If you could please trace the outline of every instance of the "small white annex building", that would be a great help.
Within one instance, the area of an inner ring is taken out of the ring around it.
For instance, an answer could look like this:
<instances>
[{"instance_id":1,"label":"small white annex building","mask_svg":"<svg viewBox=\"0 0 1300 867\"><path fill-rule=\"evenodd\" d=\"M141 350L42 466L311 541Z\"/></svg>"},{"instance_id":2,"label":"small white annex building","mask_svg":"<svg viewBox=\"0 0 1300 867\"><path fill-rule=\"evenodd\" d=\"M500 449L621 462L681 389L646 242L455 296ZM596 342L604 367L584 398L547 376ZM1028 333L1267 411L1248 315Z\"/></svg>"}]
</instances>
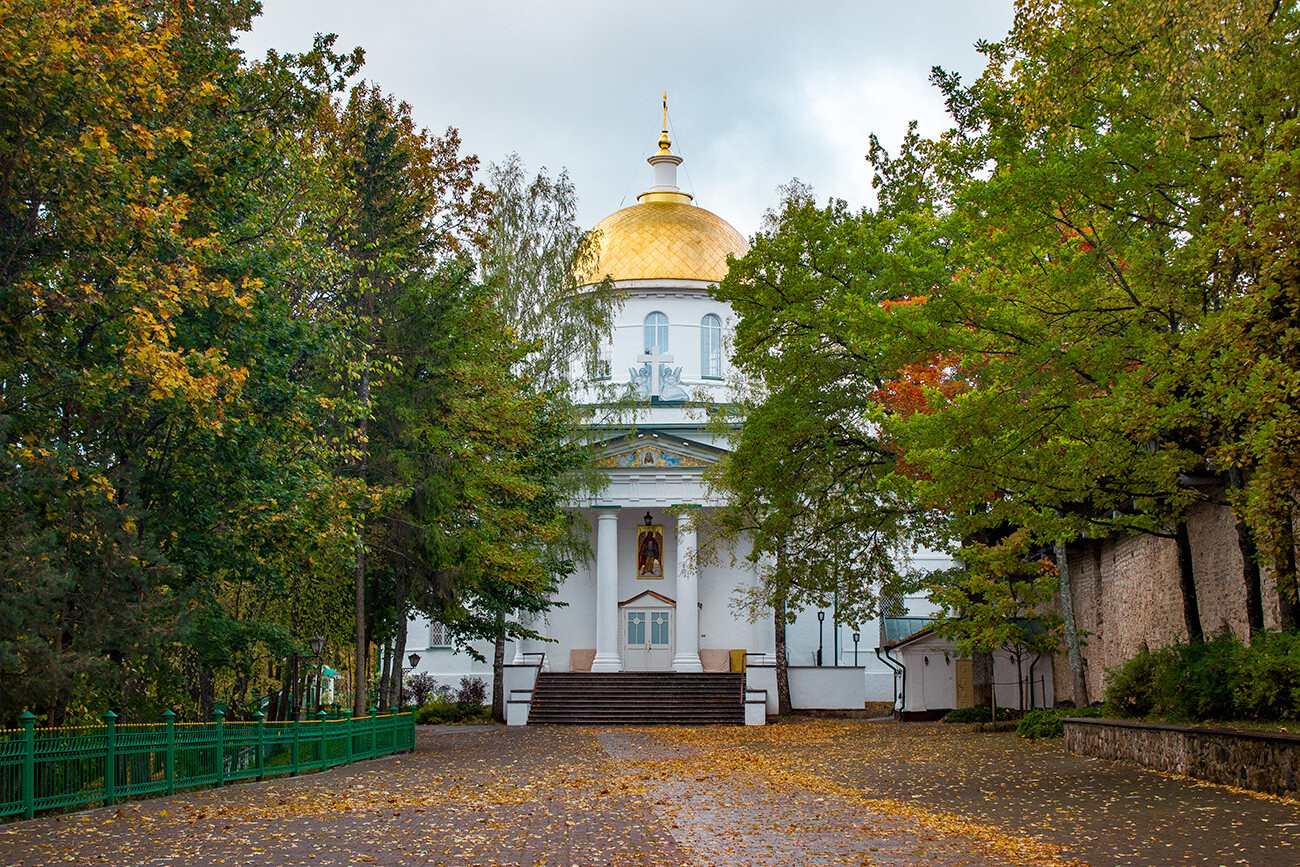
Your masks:
<instances>
[{"instance_id":1,"label":"small white annex building","mask_svg":"<svg viewBox=\"0 0 1300 867\"><path fill-rule=\"evenodd\" d=\"M739 257L749 249L746 239L720 217L696 205L677 185L678 157L665 131L650 162L653 182L636 204L618 211L595 226L598 255L592 282L610 275L622 296L611 339L603 351L602 368L591 375L585 399L595 408L609 386L633 390L638 402L633 417L597 423L598 465L609 484L587 503L575 504L592 528L591 558L563 581L559 602L534 628L551 640L517 643L512 664L520 666L544 653L544 671L728 671L737 652L747 654L751 682L769 689L768 712L775 713L774 632L771 616L750 623L736 614L730 602L757 577L743 550L697 559L696 517L719 506L703 482L703 471L727 451L726 438L706 429L706 406L727 401L731 363L725 352L735 314L711 292L726 273L728 255ZM896 677L874 652L880 637L879 623L842 624L830 609L804 612L786 630L794 707L862 709L865 701L894 701ZM454 650L442 625L418 619L409 624L407 652L420 654L417 669L453 686L466 674L491 680L491 667ZM946 557L924 566L946 567Z\"/></svg>"}]
</instances>

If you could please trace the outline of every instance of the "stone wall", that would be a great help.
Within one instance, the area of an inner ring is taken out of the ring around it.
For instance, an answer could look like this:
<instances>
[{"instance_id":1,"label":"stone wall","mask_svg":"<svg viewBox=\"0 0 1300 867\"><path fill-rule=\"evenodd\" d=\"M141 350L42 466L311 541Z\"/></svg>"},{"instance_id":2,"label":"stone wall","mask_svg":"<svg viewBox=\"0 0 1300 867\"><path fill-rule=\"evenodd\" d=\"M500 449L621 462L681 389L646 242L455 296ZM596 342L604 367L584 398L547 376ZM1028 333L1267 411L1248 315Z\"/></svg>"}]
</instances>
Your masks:
<instances>
[{"instance_id":1,"label":"stone wall","mask_svg":"<svg viewBox=\"0 0 1300 867\"><path fill-rule=\"evenodd\" d=\"M1277 795L1295 794L1300 773L1300 735L1284 733L1249 732L1201 727L1089 719L1067 719L1064 724L1066 750L1071 753L1139 765L1156 770Z\"/></svg>"},{"instance_id":2,"label":"stone wall","mask_svg":"<svg viewBox=\"0 0 1300 867\"><path fill-rule=\"evenodd\" d=\"M1118 535L1100 539L1083 539L1068 546L1070 579L1077 627L1084 636L1083 659L1089 703L1103 698L1105 670L1130 659L1144 647L1157 648L1187 640L1175 542L1169 539L1147 535ZM1191 508L1188 524L1201 625L1207 637L1226 631L1241 639L1249 637L1243 564L1232 512L1226 507L1203 502ZM1279 623L1278 596L1266 572L1263 577L1265 626L1277 630ZM1056 696L1067 699L1073 695L1072 677L1064 657L1055 670Z\"/></svg>"}]
</instances>

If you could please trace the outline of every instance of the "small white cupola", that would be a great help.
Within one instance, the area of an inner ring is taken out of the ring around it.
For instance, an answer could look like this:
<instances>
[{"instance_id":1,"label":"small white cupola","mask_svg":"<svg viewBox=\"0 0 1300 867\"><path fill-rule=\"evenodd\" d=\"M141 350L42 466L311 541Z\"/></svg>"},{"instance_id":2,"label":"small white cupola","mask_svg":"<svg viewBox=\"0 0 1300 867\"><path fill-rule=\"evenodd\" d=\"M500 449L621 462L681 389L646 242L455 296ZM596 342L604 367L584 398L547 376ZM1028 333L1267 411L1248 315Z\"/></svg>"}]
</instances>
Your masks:
<instances>
[{"instance_id":1,"label":"small white cupola","mask_svg":"<svg viewBox=\"0 0 1300 867\"><path fill-rule=\"evenodd\" d=\"M638 196L638 202L674 202L689 203L693 197L679 189L677 182L677 167L683 162L683 158L671 152L671 141L667 129L667 96L665 91L663 103L664 113L663 131L658 142L659 150L646 161L653 167L652 185L649 191Z\"/></svg>"}]
</instances>

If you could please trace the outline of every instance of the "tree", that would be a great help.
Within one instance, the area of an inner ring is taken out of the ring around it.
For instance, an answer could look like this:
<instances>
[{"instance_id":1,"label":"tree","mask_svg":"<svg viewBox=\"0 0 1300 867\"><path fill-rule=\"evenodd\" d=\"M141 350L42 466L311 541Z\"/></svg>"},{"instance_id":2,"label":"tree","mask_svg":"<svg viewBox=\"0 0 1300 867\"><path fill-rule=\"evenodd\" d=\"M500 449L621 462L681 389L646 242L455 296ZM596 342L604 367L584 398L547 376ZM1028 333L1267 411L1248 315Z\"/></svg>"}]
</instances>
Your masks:
<instances>
[{"instance_id":1,"label":"tree","mask_svg":"<svg viewBox=\"0 0 1300 867\"><path fill-rule=\"evenodd\" d=\"M552 391L567 398L579 371L595 369L600 346L609 335L617 299L612 281L597 279L586 285L595 262L595 240L576 223L576 194L566 172L551 180L544 168L530 181L518 154L511 154L502 163L492 165L489 172L493 203L477 258L481 280L493 288L504 323L528 349L521 371L539 391Z\"/></svg>"},{"instance_id":2,"label":"tree","mask_svg":"<svg viewBox=\"0 0 1300 867\"><path fill-rule=\"evenodd\" d=\"M370 422L375 410L372 393L383 375L395 373L399 360L383 350L383 314L395 304L405 285L430 273L440 259L460 250L486 207L485 192L471 180L478 160L459 156L459 139L454 129L438 139L414 126L408 106L382 94L377 87L363 83L354 87L346 106L323 117L325 153L336 170L343 195L340 212L330 228L333 242L349 262L349 275L332 300L350 344L349 363L341 386L355 401L355 433L349 452L351 471L361 486L353 562L355 627L354 672L368 672L367 585L368 517L403 499L414 480L400 477L372 478ZM394 619L399 635L404 635L406 618L404 584L399 581ZM365 713L366 695L358 688L353 712ZM381 702L386 706L389 693L381 688Z\"/></svg>"},{"instance_id":3,"label":"tree","mask_svg":"<svg viewBox=\"0 0 1300 867\"><path fill-rule=\"evenodd\" d=\"M1057 589L1056 565L1050 560L1030 554L1031 538L1027 530L1019 528L992 545L971 539L959 552L963 566L942 576L929 576L930 595L943 612L936 624L936 631L953 640L962 655L991 654L999 650L1007 651L1016 662L1020 710L1026 710L1025 656L1051 654L1058 650L1061 618L1047 607ZM996 687L991 692L993 720L996 716Z\"/></svg>"},{"instance_id":4,"label":"tree","mask_svg":"<svg viewBox=\"0 0 1300 867\"><path fill-rule=\"evenodd\" d=\"M752 617L770 607L775 609L778 691L783 713L789 709L783 646L786 622L800 608L834 599L848 622L863 622L875 616L877 592L901 580L897 563L922 542L934 539L934 516L914 507L906 494L906 480L895 473L896 449L879 435L881 420L890 410L882 395L892 343L890 307L928 289L944 268L941 248L916 243L890 215L869 212L851 213L841 200L818 208L809 189L795 182L785 189L780 210L772 213L747 254L734 262L716 294L739 313L734 358L754 389L737 404L732 452L711 472L710 482L726 495L728 506L714 520L729 539L744 534L752 539L751 561L770 564L744 605Z\"/></svg>"},{"instance_id":5,"label":"tree","mask_svg":"<svg viewBox=\"0 0 1300 867\"><path fill-rule=\"evenodd\" d=\"M971 386L936 413L913 416L894 429L926 477L933 500L970 513L975 526L1026 525L1044 543L1085 532L1143 532L1166 536L1178 544L1188 634L1201 634L1185 519L1187 508L1208 495L1186 481L1212 466L1229 467L1229 495L1253 532L1241 534L1243 559L1253 561L1256 540L1289 539L1294 518L1269 473L1256 478L1256 449L1245 444L1246 431L1287 424L1290 413L1251 388L1261 362L1281 376L1286 360L1258 342L1248 360L1237 355L1243 342L1224 338L1251 329L1243 312L1286 285L1256 275L1284 273L1288 255L1273 240L1287 223L1265 203L1287 193L1258 166L1288 157L1289 140L1273 135L1274 119L1295 112L1278 88L1295 77L1293 9L1268 3L1237 3L1229 9L1196 0L1155 8L1140 3L1091 1L1019 4L1016 27L1002 43L982 46L990 66L972 87L936 71L958 128L927 150L936 184L964 238L957 278L940 286L918 315L955 355L954 376ZM1269 557L1286 587L1294 546L1283 541ZM1243 504L1253 500L1274 504L1254 512ZM1247 567L1248 598L1259 597ZM1263 621L1252 605L1252 626Z\"/></svg>"},{"instance_id":6,"label":"tree","mask_svg":"<svg viewBox=\"0 0 1300 867\"><path fill-rule=\"evenodd\" d=\"M232 545L238 515L257 518L238 527L252 541L274 526L304 529L285 499L257 498L260 475L276 464L287 487L317 488L322 480L305 445L312 435L313 409L285 372L290 359L310 342L266 289L283 271L267 265L268 238L288 236L285 224L269 219L285 200L260 201L251 190L284 180L281 144L339 75L360 59L335 55L326 39L305 55L278 57L253 71L233 49L233 30L247 26L252 4L9 4L3 9L2 153L0 161L0 432L4 446L0 505L6 598L26 600L12 609L0 656L4 718L11 720L27 703L56 723L111 706L126 714L152 713L193 693L198 709L209 708L213 670L255 644L284 649L283 637L269 620L233 621L223 606L227 576L246 576L268 547ZM315 498L328 516L333 499Z\"/></svg>"}]
</instances>

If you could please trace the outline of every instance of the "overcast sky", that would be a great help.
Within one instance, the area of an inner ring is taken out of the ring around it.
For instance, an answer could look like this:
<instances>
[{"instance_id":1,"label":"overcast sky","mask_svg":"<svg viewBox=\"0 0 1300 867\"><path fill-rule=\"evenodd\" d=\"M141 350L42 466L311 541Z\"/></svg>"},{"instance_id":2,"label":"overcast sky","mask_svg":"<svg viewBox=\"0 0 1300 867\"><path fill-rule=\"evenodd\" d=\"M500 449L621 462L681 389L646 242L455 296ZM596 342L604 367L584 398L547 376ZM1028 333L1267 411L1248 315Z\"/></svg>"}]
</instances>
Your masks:
<instances>
[{"instance_id":1,"label":"overcast sky","mask_svg":"<svg viewBox=\"0 0 1300 867\"><path fill-rule=\"evenodd\" d=\"M713 210L750 237L777 199L777 187L796 177L812 185L822 201L833 195L858 206L872 203L867 148L871 131L893 152L913 118L927 134L945 129L942 101L927 77L935 64L973 79L984 66L973 44L1000 39L1012 25L1012 0L817 0L807 3L754 0L660 0L656 2L531 0L263 0L264 12L241 42L247 53L306 50L316 32L337 33L340 50L359 45L367 51L364 76L411 105L417 122L437 133L452 125L460 130L465 150L488 164L517 151L530 171L567 169L576 187L584 228L628 204L650 185L650 169L643 160L654 152L661 125L661 95L667 90L674 151L685 158L678 182L700 205Z\"/></svg>"}]
</instances>

